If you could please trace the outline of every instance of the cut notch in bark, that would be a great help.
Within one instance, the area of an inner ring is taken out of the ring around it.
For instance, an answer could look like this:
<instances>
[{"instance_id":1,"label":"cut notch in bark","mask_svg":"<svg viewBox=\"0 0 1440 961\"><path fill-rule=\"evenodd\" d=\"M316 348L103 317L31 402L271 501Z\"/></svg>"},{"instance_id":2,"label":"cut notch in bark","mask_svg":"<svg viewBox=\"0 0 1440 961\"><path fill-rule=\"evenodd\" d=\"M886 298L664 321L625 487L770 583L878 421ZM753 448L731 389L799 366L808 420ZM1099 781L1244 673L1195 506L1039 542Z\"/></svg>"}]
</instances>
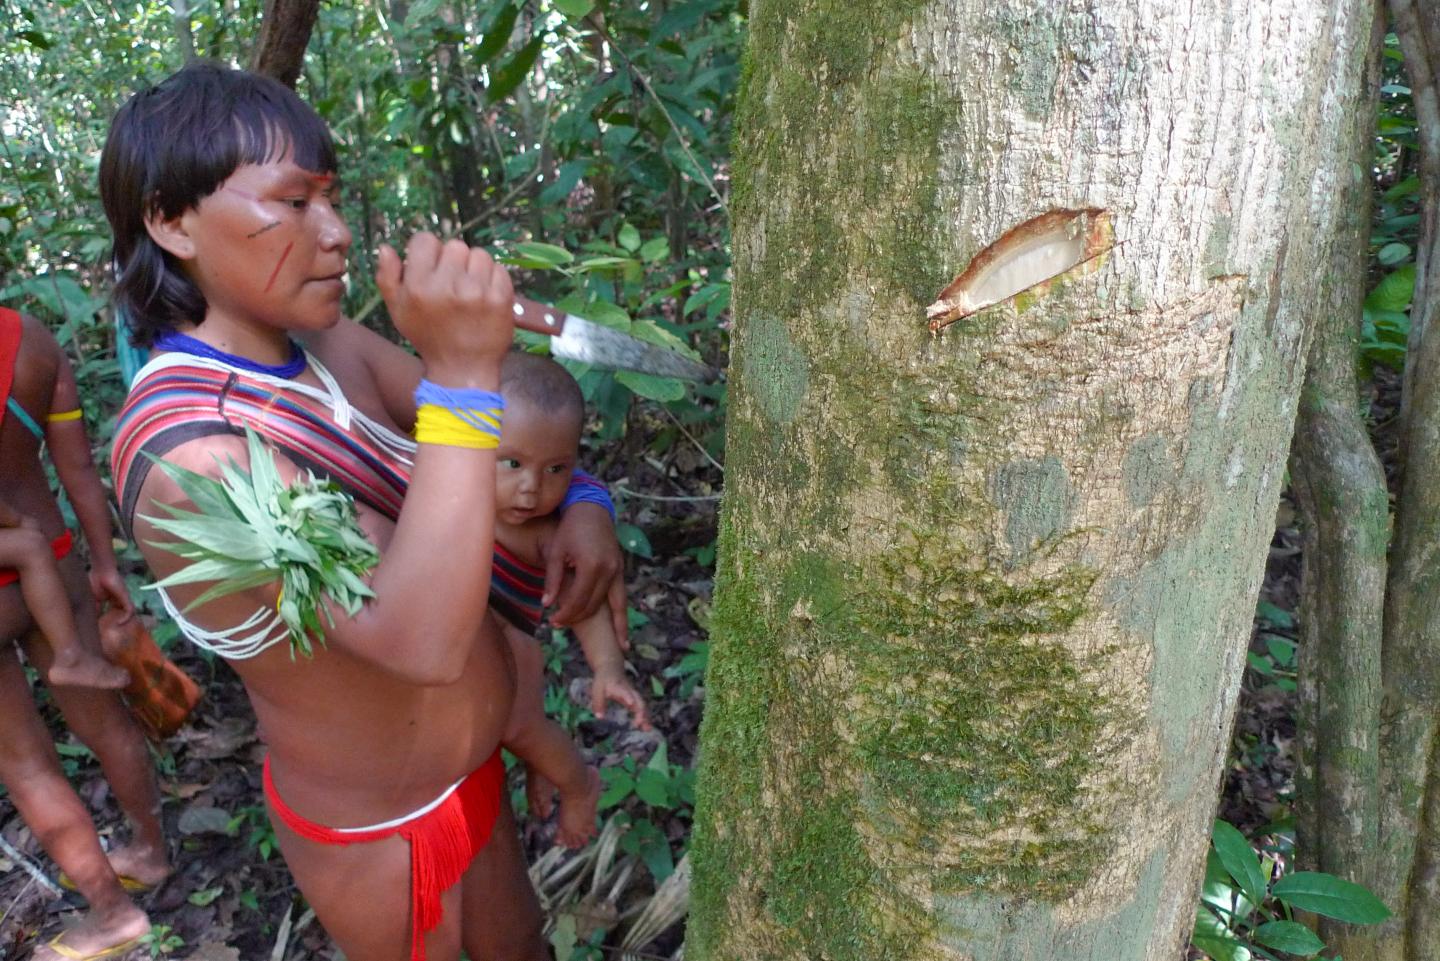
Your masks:
<instances>
[{"instance_id":1,"label":"cut notch in bark","mask_svg":"<svg viewBox=\"0 0 1440 961\"><path fill-rule=\"evenodd\" d=\"M1083 266L1097 266L1100 257L1114 245L1109 213L1099 209L1050 211L1014 227L976 256L961 274L947 286L927 309L929 328L934 331L977 311L1047 283L1059 275Z\"/></svg>"}]
</instances>

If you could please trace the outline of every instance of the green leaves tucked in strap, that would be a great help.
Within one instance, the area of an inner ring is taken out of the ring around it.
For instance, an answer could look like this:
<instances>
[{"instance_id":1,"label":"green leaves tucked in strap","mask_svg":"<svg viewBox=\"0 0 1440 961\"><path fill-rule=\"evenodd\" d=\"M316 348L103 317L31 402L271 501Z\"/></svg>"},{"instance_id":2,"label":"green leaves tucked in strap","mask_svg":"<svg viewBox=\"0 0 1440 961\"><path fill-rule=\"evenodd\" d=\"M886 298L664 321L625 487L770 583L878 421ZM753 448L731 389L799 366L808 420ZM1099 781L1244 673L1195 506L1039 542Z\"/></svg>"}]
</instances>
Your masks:
<instances>
[{"instance_id":1,"label":"green leaves tucked in strap","mask_svg":"<svg viewBox=\"0 0 1440 961\"><path fill-rule=\"evenodd\" d=\"M311 637L324 643L320 612L333 627L333 615L321 605L323 595L353 616L374 593L362 578L378 564L379 553L360 527L353 497L335 483L308 472L287 486L282 481L270 448L252 431L246 429L250 468L248 474L231 459L220 465L220 481L152 457L156 465L177 484L198 510L187 510L156 502L169 517L144 517L148 521L177 540L148 543L192 562L153 586L158 589L203 582L214 582L186 607L186 611L214 599L279 580L282 586L276 609L288 632L292 652L312 656Z\"/></svg>"}]
</instances>

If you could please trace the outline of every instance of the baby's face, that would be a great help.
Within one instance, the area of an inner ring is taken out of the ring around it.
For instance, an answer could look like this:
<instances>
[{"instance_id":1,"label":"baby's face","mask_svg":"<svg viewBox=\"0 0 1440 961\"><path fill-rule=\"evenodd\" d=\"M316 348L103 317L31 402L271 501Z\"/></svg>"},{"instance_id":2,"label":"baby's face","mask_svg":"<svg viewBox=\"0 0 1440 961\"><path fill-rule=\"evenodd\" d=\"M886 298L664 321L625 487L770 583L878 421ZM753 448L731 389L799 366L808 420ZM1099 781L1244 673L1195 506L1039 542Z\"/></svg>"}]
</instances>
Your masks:
<instances>
[{"instance_id":1,"label":"baby's face","mask_svg":"<svg viewBox=\"0 0 1440 961\"><path fill-rule=\"evenodd\" d=\"M501 437L497 453L497 517L503 523L516 525L555 512L566 494L575 465L579 434L578 419L568 414L547 414L539 412L530 404L519 402L509 404L503 416Z\"/></svg>"}]
</instances>

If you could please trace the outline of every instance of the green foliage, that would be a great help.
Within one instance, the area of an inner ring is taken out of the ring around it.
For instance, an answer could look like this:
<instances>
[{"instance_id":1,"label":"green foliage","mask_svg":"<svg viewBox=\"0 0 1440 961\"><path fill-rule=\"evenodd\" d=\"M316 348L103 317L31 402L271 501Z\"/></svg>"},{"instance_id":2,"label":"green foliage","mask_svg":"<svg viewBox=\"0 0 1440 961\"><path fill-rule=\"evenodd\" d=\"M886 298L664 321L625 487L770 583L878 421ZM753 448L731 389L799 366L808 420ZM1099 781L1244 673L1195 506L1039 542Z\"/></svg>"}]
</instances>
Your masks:
<instances>
[{"instance_id":1,"label":"green foliage","mask_svg":"<svg viewBox=\"0 0 1440 961\"><path fill-rule=\"evenodd\" d=\"M1366 888L1325 873L1297 872L1281 876L1282 859L1273 851L1259 857L1241 832L1227 821L1215 821L1201 902L1190 942L1215 961L1248 961L1255 957L1277 960L1290 957L1311 958L1325 949L1325 943L1307 926L1295 920L1294 911L1303 911L1354 924L1376 924L1391 916L1383 904Z\"/></svg>"},{"instance_id":2,"label":"green foliage","mask_svg":"<svg viewBox=\"0 0 1440 961\"><path fill-rule=\"evenodd\" d=\"M387 4L322 4L297 89L333 128L341 161L345 213L354 231L346 308L351 317L394 337L373 280L376 249L424 228L516 256L516 286L541 300L559 301L592 320L610 317L637 335L695 352L722 366L729 338L729 147L744 22L741 0L678 0L661 5L588 0L515 0L469 5L417 0L398 21ZM70 353L97 448L106 448L124 392L108 298L108 233L98 196L97 161L110 117L127 96L181 67L184 58L172 4L148 0L124 5L22 5L0 45L7 70L0 84L0 300L45 319ZM644 417L651 449L625 447L623 458L661 457L675 444L698 444L714 459L722 458L726 387L575 368L599 417L601 441L622 439L636 416ZM186 30L197 54L237 65L250 62L262 0L191 0ZM660 408L667 426L652 427Z\"/></svg>"},{"instance_id":3,"label":"green foliage","mask_svg":"<svg viewBox=\"0 0 1440 961\"><path fill-rule=\"evenodd\" d=\"M1293 633L1295 624L1293 614L1267 601L1262 601L1257 605L1256 621L1264 627L1259 634L1265 648L1263 654L1252 650L1247 652L1248 666L1275 687L1287 692L1295 692L1297 685L1297 646L1294 640L1284 634Z\"/></svg>"},{"instance_id":4,"label":"green foliage","mask_svg":"<svg viewBox=\"0 0 1440 961\"><path fill-rule=\"evenodd\" d=\"M179 934L175 933L171 925L165 924L153 924L149 933L141 937L141 944L148 950L149 956L153 959L169 955L173 952L185 946L185 941Z\"/></svg>"},{"instance_id":5,"label":"green foliage","mask_svg":"<svg viewBox=\"0 0 1440 961\"><path fill-rule=\"evenodd\" d=\"M669 840L657 823L663 815L678 815L687 825L693 815L695 778L693 770L669 762L667 747L663 741L643 768L631 757L626 757L620 765L602 768L600 772L604 787L598 806L602 812L621 805L633 798L640 802L638 809L645 813L630 815L628 828L620 843L622 850L638 856L658 882L673 874L675 863ZM625 806L633 811L638 807L632 803Z\"/></svg>"},{"instance_id":6,"label":"green foliage","mask_svg":"<svg viewBox=\"0 0 1440 961\"><path fill-rule=\"evenodd\" d=\"M688 699L694 691L696 687L703 683L705 673L709 663L710 642L706 641L697 641L677 663L666 669L666 676L679 679L680 683L676 695L679 699Z\"/></svg>"},{"instance_id":7,"label":"green foliage","mask_svg":"<svg viewBox=\"0 0 1440 961\"><path fill-rule=\"evenodd\" d=\"M1405 79L1403 57L1393 33L1385 41L1375 152L1376 189L1374 219L1370 245L1372 288L1364 303L1360 349L1362 363L1402 370L1410 328L1409 309L1415 281L1414 249L1419 237L1419 180L1417 169L1418 147L1414 107Z\"/></svg>"},{"instance_id":8,"label":"green foliage","mask_svg":"<svg viewBox=\"0 0 1440 961\"><path fill-rule=\"evenodd\" d=\"M155 584L156 589L194 583L214 582L188 606L280 580L282 587L275 607L288 630L292 652L312 657L311 636L323 641L322 611L331 627L335 621L324 601L326 597L353 616L374 593L362 579L379 561L378 551L360 528L353 498L335 482L307 473L287 486L282 480L270 449L247 427L249 471L244 471L232 460L219 466L223 477L219 481L163 461L155 461L198 508L196 512L158 503L170 517L146 517L154 526L178 540L151 544L189 560L190 564Z\"/></svg>"},{"instance_id":9,"label":"green foliage","mask_svg":"<svg viewBox=\"0 0 1440 961\"><path fill-rule=\"evenodd\" d=\"M247 806L240 809L228 822L225 833L231 836L238 836L242 831L246 831L246 844L260 855L261 859L267 861L278 848L278 844L271 821L262 806Z\"/></svg>"}]
</instances>

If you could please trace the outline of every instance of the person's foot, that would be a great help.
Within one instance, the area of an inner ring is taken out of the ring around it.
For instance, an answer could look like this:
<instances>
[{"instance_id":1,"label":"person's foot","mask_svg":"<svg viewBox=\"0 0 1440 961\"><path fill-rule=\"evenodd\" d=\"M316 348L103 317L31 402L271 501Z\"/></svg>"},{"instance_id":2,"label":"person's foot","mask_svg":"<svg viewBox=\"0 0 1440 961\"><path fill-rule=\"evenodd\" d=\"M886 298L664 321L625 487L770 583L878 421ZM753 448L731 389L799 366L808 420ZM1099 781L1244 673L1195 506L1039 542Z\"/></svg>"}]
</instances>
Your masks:
<instances>
[{"instance_id":1,"label":"person's foot","mask_svg":"<svg viewBox=\"0 0 1440 961\"><path fill-rule=\"evenodd\" d=\"M545 820L549 818L554 809L554 800L557 788L550 780L531 767L527 766L525 791L528 805L531 816L539 820Z\"/></svg>"},{"instance_id":2,"label":"person's foot","mask_svg":"<svg viewBox=\"0 0 1440 961\"><path fill-rule=\"evenodd\" d=\"M146 889L158 886L174 872L163 845L149 845L134 841L108 852L107 857L113 869L127 888L132 888L125 881L131 881Z\"/></svg>"},{"instance_id":3,"label":"person's foot","mask_svg":"<svg viewBox=\"0 0 1440 961\"><path fill-rule=\"evenodd\" d=\"M73 649L55 657L47 676L48 683L57 686L69 686L108 689L122 689L130 683L130 676L127 671L103 658L79 649Z\"/></svg>"},{"instance_id":4,"label":"person's foot","mask_svg":"<svg viewBox=\"0 0 1440 961\"><path fill-rule=\"evenodd\" d=\"M150 932L150 923L146 913L131 903L126 902L124 908L105 914L92 910L76 925L66 930L50 943L40 947L31 955L32 961L86 961L103 958L118 958L135 946L139 938Z\"/></svg>"},{"instance_id":5,"label":"person's foot","mask_svg":"<svg viewBox=\"0 0 1440 961\"><path fill-rule=\"evenodd\" d=\"M595 836L595 820L601 788L601 782L597 770L587 765L584 789L579 791L562 791L560 795L560 809L557 839L563 846L577 850Z\"/></svg>"}]
</instances>

